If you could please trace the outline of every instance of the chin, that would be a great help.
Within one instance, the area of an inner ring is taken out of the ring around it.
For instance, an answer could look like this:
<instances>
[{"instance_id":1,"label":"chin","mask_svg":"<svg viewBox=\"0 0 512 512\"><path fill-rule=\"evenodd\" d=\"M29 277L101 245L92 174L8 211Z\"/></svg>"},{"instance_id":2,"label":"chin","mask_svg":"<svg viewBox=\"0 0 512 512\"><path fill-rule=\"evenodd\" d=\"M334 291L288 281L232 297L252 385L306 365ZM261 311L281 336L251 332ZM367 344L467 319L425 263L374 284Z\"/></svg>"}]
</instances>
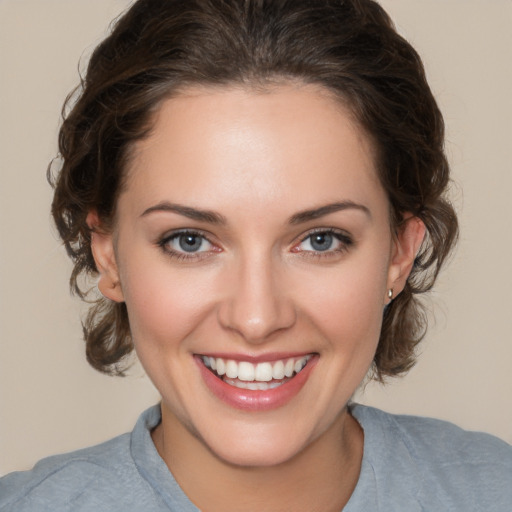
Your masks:
<instances>
[{"instance_id":1,"label":"chin","mask_svg":"<svg viewBox=\"0 0 512 512\"><path fill-rule=\"evenodd\" d=\"M227 425L219 423L214 431L210 430L206 431L204 437L198 436L200 440L216 458L231 465L243 467L268 467L280 465L292 460L306 449L318 435L314 435L317 430L314 425L308 424L307 428L297 429L296 422L283 422L276 418L270 423L267 418L259 422L253 419L251 423L238 422Z\"/></svg>"},{"instance_id":2,"label":"chin","mask_svg":"<svg viewBox=\"0 0 512 512\"><path fill-rule=\"evenodd\" d=\"M218 448L210 447L215 456L224 462L230 465L249 468L252 467L269 467L281 465L291 460L302 451L302 443L297 443L297 445L286 444L274 441L266 443L254 443L246 439L239 442L235 442L226 447Z\"/></svg>"}]
</instances>

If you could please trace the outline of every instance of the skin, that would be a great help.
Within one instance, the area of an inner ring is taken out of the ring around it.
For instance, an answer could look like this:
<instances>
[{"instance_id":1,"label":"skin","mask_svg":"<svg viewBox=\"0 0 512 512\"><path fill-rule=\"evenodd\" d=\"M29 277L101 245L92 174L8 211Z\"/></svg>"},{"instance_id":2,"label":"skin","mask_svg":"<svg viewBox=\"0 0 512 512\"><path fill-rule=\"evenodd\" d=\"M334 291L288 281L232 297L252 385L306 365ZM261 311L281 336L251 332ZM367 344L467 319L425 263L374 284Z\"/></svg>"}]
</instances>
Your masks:
<instances>
[{"instance_id":1,"label":"skin","mask_svg":"<svg viewBox=\"0 0 512 512\"><path fill-rule=\"evenodd\" d=\"M100 273L99 290L112 300L126 302L137 355L162 397L162 423L153 433L154 444L182 487L199 508L210 510L281 510L341 510L356 485L362 457L363 432L345 406L369 369L378 343L383 307L389 302L388 291L401 292L424 234L424 225L412 217L396 235L390 228L388 199L377 177L371 142L346 109L323 89L309 85L282 84L264 92L238 88L188 90L164 103L156 116L152 134L136 144L125 187L119 198L114 232L104 233L94 211L88 218L94 228L93 251ZM215 352L254 356L276 353L317 354L317 361L301 391L285 404L272 410L247 412L230 406L212 394L202 379L194 355ZM176 238L160 243L178 230L189 229L205 236L198 252L183 253ZM192 219L184 213L161 207L165 203L214 212L223 222ZM338 232L328 250L315 250L310 237L313 230ZM346 208L316 213L318 218L302 218L296 214L343 202Z\"/></svg>"}]
</instances>

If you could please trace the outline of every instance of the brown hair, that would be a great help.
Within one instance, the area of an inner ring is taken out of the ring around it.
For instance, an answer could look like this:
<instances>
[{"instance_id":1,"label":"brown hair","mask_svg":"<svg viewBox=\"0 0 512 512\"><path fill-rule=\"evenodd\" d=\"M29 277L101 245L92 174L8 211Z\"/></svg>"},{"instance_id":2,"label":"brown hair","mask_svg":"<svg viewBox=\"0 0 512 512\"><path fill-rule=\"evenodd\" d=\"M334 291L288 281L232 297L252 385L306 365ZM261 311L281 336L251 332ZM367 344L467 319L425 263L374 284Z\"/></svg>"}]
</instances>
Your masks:
<instances>
[{"instance_id":1,"label":"brown hair","mask_svg":"<svg viewBox=\"0 0 512 512\"><path fill-rule=\"evenodd\" d=\"M55 191L52 212L60 235L75 266L70 280L72 289L85 299L86 292L79 283L79 277L97 274L90 244L91 235L85 219L89 211L95 209L105 227L111 225L130 147L149 132L153 113L165 98L190 85L264 85L289 79L318 84L336 94L348 106L374 142L377 152L376 163L380 179L389 197L393 227L398 230L403 212L410 212L426 223L427 235L403 292L385 309L380 340L374 360L374 377L379 380L408 371L414 362L415 347L425 334L426 320L418 295L431 288L457 237L457 218L445 195L449 180L449 168L444 152L444 121L427 83L422 63L416 51L398 34L386 12L373 0L139 0L116 22L110 35L95 49L80 87L68 99L69 111L65 114L58 141L63 166L54 181ZM88 362L102 372L123 374L122 359L133 350L126 305L99 298L91 307L83 325Z\"/></svg>"}]
</instances>

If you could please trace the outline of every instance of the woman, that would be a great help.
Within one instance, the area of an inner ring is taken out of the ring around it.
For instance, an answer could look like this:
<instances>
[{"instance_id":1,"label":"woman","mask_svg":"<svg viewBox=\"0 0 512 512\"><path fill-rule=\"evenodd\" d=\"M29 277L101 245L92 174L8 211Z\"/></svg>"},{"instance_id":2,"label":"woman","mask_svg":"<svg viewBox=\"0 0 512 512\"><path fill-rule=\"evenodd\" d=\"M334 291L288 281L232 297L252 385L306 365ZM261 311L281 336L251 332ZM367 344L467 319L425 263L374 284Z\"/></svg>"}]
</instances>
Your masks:
<instances>
[{"instance_id":1,"label":"woman","mask_svg":"<svg viewBox=\"0 0 512 512\"><path fill-rule=\"evenodd\" d=\"M143 413L133 433L88 450L43 461L32 472L7 476L0 485L2 510L368 510L505 510L510 503L511 451L508 445L486 435L465 433L450 425L423 419L396 417L348 403L369 370L378 381L408 371L425 325L417 295L430 289L457 236L456 217L445 195L449 177L443 146L443 123L416 52L394 30L388 16L372 1L213 1L163 2L140 0L118 22L112 35L95 50L82 88L60 131L62 168L56 179L52 214L74 264L72 287L82 295L78 277L99 274L98 287L103 296L89 312L84 329L89 363L102 372L123 373L123 359L134 349L162 397L161 405Z\"/></svg>"}]
</instances>

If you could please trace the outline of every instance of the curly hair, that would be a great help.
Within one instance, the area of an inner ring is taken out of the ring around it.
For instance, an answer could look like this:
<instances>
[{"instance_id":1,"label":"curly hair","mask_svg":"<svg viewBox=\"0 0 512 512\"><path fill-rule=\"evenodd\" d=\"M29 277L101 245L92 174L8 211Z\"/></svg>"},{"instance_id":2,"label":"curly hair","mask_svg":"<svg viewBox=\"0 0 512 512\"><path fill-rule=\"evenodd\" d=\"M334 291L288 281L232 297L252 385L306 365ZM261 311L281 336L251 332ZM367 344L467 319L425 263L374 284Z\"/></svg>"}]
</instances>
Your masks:
<instances>
[{"instance_id":1,"label":"curly hair","mask_svg":"<svg viewBox=\"0 0 512 512\"><path fill-rule=\"evenodd\" d=\"M446 197L449 181L449 168L444 151L444 121L427 82L420 57L408 42L397 33L387 13L374 0L139 0L116 21L109 36L94 50L82 83L66 100L59 137L61 165L56 177L49 168L49 178L55 189L52 212L58 231L75 266L70 279L71 289L85 299L87 292L79 278L98 274L91 250L91 232L85 220L89 211L96 210L103 226L111 226L131 147L150 132L153 115L163 101L187 87L197 85L227 86L234 84L258 87L291 80L322 86L336 95L352 112L373 141L376 151L376 168L390 202L392 228L397 230L406 211L424 221L427 233L404 290L385 309L379 343L373 362L373 377L378 380L404 373L415 363L415 348L426 332L426 318L418 295L430 290L458 235L456 214ZM99 298L92 304L83 325L88 362L102 372L123 375L126 356L133 350L126 304Z\"/></svg>"}]
</instances>

